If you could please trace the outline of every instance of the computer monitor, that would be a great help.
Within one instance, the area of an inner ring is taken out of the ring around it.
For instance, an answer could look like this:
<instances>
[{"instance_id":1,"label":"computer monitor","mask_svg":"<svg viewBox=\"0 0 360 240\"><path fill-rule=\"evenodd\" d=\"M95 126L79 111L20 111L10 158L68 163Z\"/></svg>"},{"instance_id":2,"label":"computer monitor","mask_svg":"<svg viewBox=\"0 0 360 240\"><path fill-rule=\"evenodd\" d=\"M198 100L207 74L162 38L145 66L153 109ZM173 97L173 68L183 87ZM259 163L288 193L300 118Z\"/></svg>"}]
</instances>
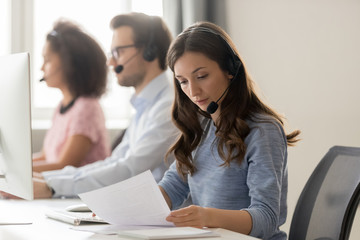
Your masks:
<instances>
[{"instance_id":1,"label":"computer monitor","mask_svg":"<svg viewBox=\"0 0 360 240\"><path fill-rule=\"evenodd\" d=\"M29 200L33 199L32 166L32 153L31 122L30 67L30 58L29 53L18 53L5 56L0 56L0 190L11 194L21 198Z\"/></svg>"}]
</instances>

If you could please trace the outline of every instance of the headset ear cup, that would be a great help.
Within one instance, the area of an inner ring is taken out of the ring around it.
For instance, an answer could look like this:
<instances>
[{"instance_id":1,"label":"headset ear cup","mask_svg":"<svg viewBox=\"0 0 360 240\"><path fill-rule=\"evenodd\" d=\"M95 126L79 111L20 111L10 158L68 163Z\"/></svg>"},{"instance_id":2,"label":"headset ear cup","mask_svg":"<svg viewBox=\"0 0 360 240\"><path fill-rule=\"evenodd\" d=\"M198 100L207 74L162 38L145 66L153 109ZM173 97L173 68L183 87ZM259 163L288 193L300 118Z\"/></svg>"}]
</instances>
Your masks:
<instances>
[{"instance_id":1,"label":"headset ear cup","mask_svg":"<svg viewBox=\"0 0 360 240\"><path fill-rule=\"evenodd\" d=\"M152 16L150 19L150 26L149 39L147 43L143 52L143 57L146 61L151 62L157 57L158 49L157 45L155 43L154 45L155 37L155 20Z\"/></svg>"},{"instance_id":2,"label":"headset ear cup","mask_svg":"<svg viewBox=\"0 0 360 240\"><path fill-rule=\"evenodd\" d=\"M152 44L149 46L147 46L143 53L143 57L146 61L150 62L154 60L156 58L157 52L157 47Z\"/></svg>"},{"instance_id":3,"label":"headset ear cup","mask_svg":"<svg viewBox=\"0 0 360 240\"><path fill-rule=\"evenodd\" d=\"M233 77L236 71L234 64L234 63L233 59L229 59L228 62L229 73L230 73Z\"/></svg>"},{"instance_id":4,"label":"headset ear cup","mask_svg":"<svg viewBox=\"0 0 360 240\"><path fill-rule=\"evenodd\" d=\"M242 64L240 60L234 59L230 59L228 64L229 68L229 72L234 78L235 76L239 72L239 68L240 68Z\"/></svg>"}]
</instances>

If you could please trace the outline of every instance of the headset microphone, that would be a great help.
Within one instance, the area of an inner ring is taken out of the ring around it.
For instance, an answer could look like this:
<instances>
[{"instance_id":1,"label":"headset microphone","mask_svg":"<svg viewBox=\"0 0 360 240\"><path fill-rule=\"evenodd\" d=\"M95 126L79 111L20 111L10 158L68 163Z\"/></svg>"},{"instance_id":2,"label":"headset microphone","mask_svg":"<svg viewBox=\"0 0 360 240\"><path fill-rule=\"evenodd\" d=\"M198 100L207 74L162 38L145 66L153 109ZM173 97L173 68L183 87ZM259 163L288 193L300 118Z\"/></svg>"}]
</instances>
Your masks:
<instances>
[{"instance_id":1,"label":"headset microphone","mask_svg":"<svg viewBox=\"0 0 360 240\"><path fill-rule=\"evenodd\" d=\"M210 103L207 108L206 112L210 114L211 114L215 113L218 108L218 103L228 90L230 88L231 82L229 85L217 101L215 103L214 101L210 102Z\"/></svg>"},{"instance_id":2,"label":"headset microphone","mask_svg":"<svg viewBox=\"0 0 360 240\"><path fill-rule=\"evenodd\" d=\"M117 74L121 73L122 72L124 68L123 65L119 65L114 68L116 69L114 69Z\"/></svg>"},{"instance_id":3,"label":"headset microphone","mask_svg":"<svg viewBox=\"0 0 360 240\"><path fill-rule=\"evenodd\" d=\"M218 107L218 104L216 102L212 101L208 106L206 111L210 114L211 114L215 113Z\"/></svg>"},{"instance_id":4,"label":"headset microphone","mask_svg":"<svg viewBox=\"0 0 360 240\"><path fill-rule=\"evenodd\" d=\"M40 82L44 82L45 81L50 77L58 73L61 69L62 68L59 68L55 69L52 73L48 74L45 78L45 76L38 81Z\"/></svg>"},{"instance_id":5,"label":"headset microphone","mask_svg":"<svg viewBox=\"0 0 360 240\"><path fill-rule=\"evenodd\" d=\"M114 69L114 71L118 74L122 72L124 68L124 65L131 61L139 52L136 52L135 54L128 59L125 63L121 65L117 65Z\"/></svg>"}]
</instances>

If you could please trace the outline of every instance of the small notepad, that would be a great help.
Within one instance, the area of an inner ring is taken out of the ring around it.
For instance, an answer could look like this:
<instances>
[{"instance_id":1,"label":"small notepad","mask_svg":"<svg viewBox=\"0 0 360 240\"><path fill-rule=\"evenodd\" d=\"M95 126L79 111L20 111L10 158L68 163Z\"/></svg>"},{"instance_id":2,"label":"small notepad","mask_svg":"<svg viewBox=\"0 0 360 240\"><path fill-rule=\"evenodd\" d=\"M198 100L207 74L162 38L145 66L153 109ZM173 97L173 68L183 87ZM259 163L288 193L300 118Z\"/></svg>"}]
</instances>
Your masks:
<instances>
[{"instance_id":1,"label":"small notepad","mask_svg":"<svg viewBox=\"0 0 360 240\"><path fill-rule=\"evenodd\" d=\"M118 232L118 236L125 236L142 239L180 239L191 238L214 237L220 237L220 234L205 229L201 229L189 227L166 227L162 228L147 229L131 230L125 230Z\"/></svg>"}]
</instances>

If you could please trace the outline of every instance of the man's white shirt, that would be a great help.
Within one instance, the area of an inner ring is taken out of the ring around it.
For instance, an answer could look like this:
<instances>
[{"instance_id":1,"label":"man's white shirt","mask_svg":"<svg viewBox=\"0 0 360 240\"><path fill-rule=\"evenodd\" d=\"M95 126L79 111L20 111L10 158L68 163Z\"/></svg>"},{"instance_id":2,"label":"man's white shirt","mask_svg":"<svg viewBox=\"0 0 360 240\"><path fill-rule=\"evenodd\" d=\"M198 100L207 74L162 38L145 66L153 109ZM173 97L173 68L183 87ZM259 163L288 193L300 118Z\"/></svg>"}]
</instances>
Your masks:
<instances>
[{"instance_id":1,"label":"man's white shirt","mask_svg":"<svg viewBox=\"0 0 360 240\"><path fill-rule=\"evenodd\" d=\"M179 132L172 122L171 117L171 110L174 97L174 89L165 72L151 81L138 95L134 95L131 99L131 103L135 109L136 113L127 128L122 142L115 148L110 157L79 168L68 166L60 170L42 172L47 183L55 192L54 197L76 197L77 194L93 190L116 183L136 175L149 169L153 174L156 181L160 181L169 164L165 164L164 157L168 149L174 142Z\"/></svg>"}]
</instances>

